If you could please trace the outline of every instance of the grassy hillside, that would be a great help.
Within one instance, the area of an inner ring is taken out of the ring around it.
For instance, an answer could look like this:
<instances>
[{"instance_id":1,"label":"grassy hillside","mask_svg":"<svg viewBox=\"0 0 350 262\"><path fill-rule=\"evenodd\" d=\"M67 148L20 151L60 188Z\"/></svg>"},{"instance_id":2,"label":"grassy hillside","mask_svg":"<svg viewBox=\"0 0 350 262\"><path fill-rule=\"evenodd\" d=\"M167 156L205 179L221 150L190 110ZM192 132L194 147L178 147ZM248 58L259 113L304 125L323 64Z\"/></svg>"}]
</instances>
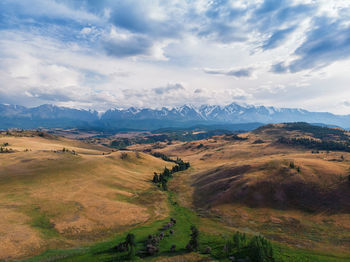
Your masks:
<instances>
[{"instance_id":1,"label":"grassy hillside","mask_svg":"<svg viewBox=\"0 0 350 262\"><path fill-rule=\"evenodd\" d=\"M260 233L274 241L295 248L300 248L333 254L348 254L350 247L350 186L348 178L350 171L350 154L346 152L308 149L302 146L278 143L279 138L307 137L311 139L321 139L337 141L346 141L349 133L338 129L306 126L297 122L297 124L281 124L264 126L253 132L237 135L227 135L204 140L182 143L175 143L171 145L159 144L155 146L132 146L135 148L160 152L170 155L179 155L185 160L191 162L192 172L188 177L184 177L178 191L179 197L183 205L193 209L201 215L210 219L215 219L221 224L230 228L254 234Z\"/></svg>"},{"instance_id":2,"label":"grassy hillside","mask_svg":"<svg viewBox=\"0 0 350 262\"><path fill-rule=\"evenodd\" d=\"M166 164L170 168L171 164L146 154L131 152L113 152L109 149L101 146L93 146L77 141L57 137L43 133L31 132L23 132L1 133L0 138L0 145L5 145L11 149L10 153L0 153L0 212L2 216L0 223L0 259L10 259L24 257L36 254L50 248L65 248L95 241L110 236L114 232L118 232L165 217L168 211L164 194L159 191L150 191L150 181L154 171L160 171Z\"/></svg>"},{"instance_id":3,"label":"grassy hillside","mask_svg":"<svg viewBox=\"0 0 350 262\"><path fill-rule=\"evenodd\" d=\"M174 174L174 178L170 180L168 195L169 214L171 218L176 220L176 224L169 229L164 229L164 225L168 225L170 218L156 221L154 223L144 226L140 226L127 232L135 235L135 247L137 254L134 260L138 261L142 260L151 261L231 261L228 254L233 254L237 261L248 261L240 259L249 256L254 259L249 261L262 261L255 258L257 253L248 246L239 251L235 248L230 251L225 251L225 247L230 239L236 235L235 230L232 226L224 225L220 219L213 217L209 218L205 213L196 211L182 206L183 200L179 192L183 192L184 187L183 180L190 176L192 169L186 171ZM51 250L37 257L27 260L27 262L60 261L124 261L128 260L128 252L117 252L115 246L125 240L127 233L119 234L107 241L92 245L88 247L68 250ZM349 256L345 254L328 254L322 251L312 251L304 249L289 248L276 242L273 242L274 261L303 262L342 262L349 261ZM164 238L159 242L159 251L153 255L144 254L145 246L150 235L154 236L164 234ZM186 247L190 239L190 228L193 224L199 229L198 246L197 252L189 252ZM251 231L247 235L248 241L254 240L254 235ZM160 190L155 185L152 190ZM171 246L176 246L175 250L171 250ZM210 254L208 254L208 247L210 247Z\"/></svg>"}]
</instances>

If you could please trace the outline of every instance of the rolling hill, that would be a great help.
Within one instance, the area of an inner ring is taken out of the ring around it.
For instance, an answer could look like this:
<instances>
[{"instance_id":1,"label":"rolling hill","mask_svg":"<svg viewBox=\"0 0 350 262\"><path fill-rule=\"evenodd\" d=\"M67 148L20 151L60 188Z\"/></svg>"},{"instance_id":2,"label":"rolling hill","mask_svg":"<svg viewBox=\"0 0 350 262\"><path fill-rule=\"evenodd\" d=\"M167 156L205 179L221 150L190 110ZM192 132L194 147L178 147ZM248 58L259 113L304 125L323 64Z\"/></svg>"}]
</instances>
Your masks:
<instances>
[{"instance_id":1,"label":"rolling hill","mask_svg":"<svg viewBox=\"0 0 350 262\"><path fill-rule=\"evenodd\" d=\"M9 153L0 153L0 211L1 215L0 228L0 259L9 260L26 257L37 254L49 248L65 248L90 243L110 236L116 232L121 232L131 227L151 222L167 216L167 207L164 194L159 191L151 191L149 181L153 175L153 171L161 170L166 165L172 165L146 154L125 151L121 153L99 145L90 145L83 142L54 136L46 133L29 131L19 132L13 131L0 133L0 146L9 149Z\"/></svg>"},{"instance_id":2,"label":"rolling hill","mask_svg":"<svg viewBox=\"0 0 350 262\"><path fill-rule=\"evenodd\" d=\"M344 262L350 260L350 185L349 180L350 154L347 149L350 133L342 129L315 126L304 123L267 124L251 132L238 134L226 134L195 141L180 141L133 144L121 152L102 145L116 138L104 137L102 141L74 140L39 131L11 131L1 133L0 142L4 152L0 154L0 211L4 216L0 223L0 258L10 260L41 254L24 261L123 261L127 258L124 253L118 253L116 247L130 233L134 234L137 259L149 261L227 261L231 253L226 251L229 239L243 233L251 241L263 235L273 247L274 261L303 262ZM168 191L160 184L152 183L153 172L161 173L165 166L171 167L179 156L191 166L184 171L173 173L168 182ZM199 246L197 252L189 252L187 247L193 224L199 229ZM151 255L145 251L146 244L157 236L163 234L164 238L159 245L159 253ZM322 146L329 146L330 141L344 145L344 149L315 148L313 143L290 143L295 140L316 141ZM234 251L235 258L255 257L251 243L241 251ZM176 221L169 231L169 221Z\"/></svg>"},{"instance_id":3,"label":"rolling hill","mask_svg":"<svg viewBox=\"0 0 350 262\"><path fill-rule=\"evenodd\" d=\"M349 140L349 133L341 129L314 126L303 123L273 124L261 127L254 131L238 135L223 135L204 140L165 145L154 149L150 146L132 146L133 149L157 151L170 155L179 155L192 163L193 170L189 176L183 176L176 180L177 185L174 189L179 195L183 205L193 209L202 216L215 220L224 225L234 229L255 234L259 233L271 239L295 248L300 248L325 252L342 254L347 253L350 247L350 186L349 182L350 154L345 150L315 149L303 144L280 143L281 137L285 139L305 138L317 141L329 141L348 144Z\"/></svg>"}]
</instances>

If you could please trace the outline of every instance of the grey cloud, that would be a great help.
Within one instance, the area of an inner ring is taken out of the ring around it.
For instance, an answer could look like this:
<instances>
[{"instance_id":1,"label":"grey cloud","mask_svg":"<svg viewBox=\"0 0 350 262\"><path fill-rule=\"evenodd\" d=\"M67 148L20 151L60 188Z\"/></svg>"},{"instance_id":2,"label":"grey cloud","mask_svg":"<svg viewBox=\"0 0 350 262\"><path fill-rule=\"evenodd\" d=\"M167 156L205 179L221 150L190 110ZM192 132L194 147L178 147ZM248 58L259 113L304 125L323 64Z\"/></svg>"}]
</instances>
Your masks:
<instances>
[{"instance_id":1,"label":"grey cloud","mask_svg":"<svg viewBox=\"0 0 350 262\"><path fill-rule=\"evenodd\" d=\"M247 12L247 10L243 8L232 8L232 2L228 0L214 0L216 1L211 1L206 10L203 11L203 13L197 13L195 14L191 13L187 18L194 23L194 30L199 37L204 37L210 39L214 41L223 43L242 42L247 40L247 32L246 27L244 21L244 16Z\"/></svg>"},{"instance_id":2,"label":"grey cloud","mask_svg":"<svg viewBox=\"0 0 350 262\"><path fill-rule=\"evenodd\" d=\"M238 77L238 78L243 77L248 77L252 76L253 70L253 68L245 68L237 70L232 70L226 73L226 75Z\"/></svg>"},{"instance_id":3,"label":"grey cloud","mask_svg":"<svg viewBox=\"0 0 350 262\"><path fill-rule=\"evenodd\" d=\"M300 4L294 5L293 1L283 0L265 0L253 13L248 20L250 24L259 29L260 32L265 33L274 33L274 32L287 24L291 23L295 24L307 18L307 15L311 14L312 12L316 12L317 8L316 4Z\"/></svg>"},{"instance_id":4,"label":"grey cloud","mask_svg":"<svg viewBox=\"0 0 350 262\"><path fill-rule=\"evenodd\" d=\"M343 103L346 107L350 107L350 101L344 101Z\"/></svg>"},{"instance_id":5,"label":"grey cloud","mask_svg":"<svg viewBox=\"0 0 350 262\"><path fill-rule=\"evenodd\" d=\"M300 56L289 65L290 72L296 72L307 69L326 66L335 61L345 59L350 57L350 25L345 25L341 18L336 21L332 21L332 19L326 17L316 18L313 29L308 32L306 40L295 50L295 55Z\"/></svg>"},{"instance_id":6,"label":"grey cloud","mask_svg":"<svg viewBox=\"0 0 350 262\"><path fill-rule=\"evenodd\" d=\"M230 70L216 69L204 69L204 72L208 74L224 75L229 76L233 76L238 78L245 77L250 77L253 75L254 69L255 68L249 67L248 68L234 69Z\"/></svg>"},{"instance_id":7,"label":"grey cloud","mask_svg":"<svg viewBox=\"0 0 350 262\"><path fill-rule=\"evenodd\" d=\"M178 18L172 17L168 10L169 6L163 6L159 5L158 7L163 9L167 17L166 19L159 20L151 17L150 14L152 10L152 6L145 2L143 4L139 1L121 1L115 2L112 6L112 11L110 17L112 23L116 26L137 34L142 34L151 36L154 38L176 38L181 31L182 26L183 25L179 24Z\"/></svg>"},{"instance_id":8,"label":"grey cloud","mask_svg":"<svg viewBox=\"0 0 350 262\"><path fill-rule=\"evenodd\" d=\"M293 32L296 28L296 26L293 26L288 28L275 31L264 44L263 43L262 49L266 50L275 48L285 42L289 34Z\"/></svg>"},{"instance_id":9,"label":"grey cloud","mask_svg":"<svg viewBox=\"0 0 350 262\"><path fill-rule=\"evenodd\" d=\"M248 96L240 95L236 95L238 96L233 96L233 99L236 100L247 100Z\"/></svg>"},{"instance_id":10,"label":"grey cloud","mask_svg":"<svg viewBox=\"0 0 350 262\"><path fill-rule=\"evenodd\" d=\"M270 71L276 73L284 73L288 71L288 69L283 62L282 62L272 65Z\"/></svg>"},{"instance_id":11,"label":"grey cloud","mask_svg":"<svg viewBox=\"0 0 350 262\"><path fill-rule=\"evenodd\" d=\"M63 92L61 91L54 91L49 93L47 92L31 90L27 93L29 94L33 97L41 100L48 101L65 102L74 100L77 98L66 96L68 95L63 94Z\"/></svg>"},{"instance_id":12,"label":"grey cloud","mask_svg":"<svg viewBox=\"0 0 350 262\"><path fill-rule=\"evenodd\" d=\"M327 17L319 17L314 19L312 29L307 34L305 41L295 50L294 55L299 57L286 66L281 62L273 66L272 67L271 71L278 73L283 73L290 72L294 73L308 69L321 68L326 66L336 61L343 60L350 57L350 25L346 23L340 18L335 21Z\"/></svg>"},{"instance_id":13,"label":"grey cloud","mask_svg":"<svg viewBox=\"0 0 350 262\"><path fill-rule=\"evenodd\" d=\"M174 91L185 90L185 89L181 84L177 83L175 84L169 84L165 87L161 87L155 88L153 89L155 93L160 95Z\"/></svg>"},{"instance_id":14,"label":"grey cloud","mask_svg":"<svg viewBox=\"0 0 350 262\"><path fill-rule=\"evenodd\" d=\"M153 46L153 42L147 37L140 35L132 35L124 39L120 38L122 39L109 38L105 40L104 41L103 45L107 53L110 55L118 57L124 57L140 55L145 55L150 54L150 50Z\"/></svg>"},{"instance_id":15,"label":"grey cloud","mask_svg":"<svg viewBox=\"0 0 350 262\"><path fill-rule=\"evenodd\" d=\"M210 24L205 26L205 28L199 30L198 33L200 37L204 36L206 37L222 43L243 42L247 40L247 36L242 32L241 28L238 27L234 25L230 25L219 23L212 23Z\"/></svg>"}]
</instances>

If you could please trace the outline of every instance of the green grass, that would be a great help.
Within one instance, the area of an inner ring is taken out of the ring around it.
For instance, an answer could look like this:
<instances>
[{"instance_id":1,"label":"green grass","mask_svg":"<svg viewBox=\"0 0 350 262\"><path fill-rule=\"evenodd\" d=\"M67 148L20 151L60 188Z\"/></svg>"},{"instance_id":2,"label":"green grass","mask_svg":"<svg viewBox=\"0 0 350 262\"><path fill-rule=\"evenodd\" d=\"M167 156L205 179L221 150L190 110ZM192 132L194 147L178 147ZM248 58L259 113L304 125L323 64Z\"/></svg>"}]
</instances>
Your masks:
<instances>
[{"instance_id":1,"label":"green grass","mask_svg":"<svg viewBox=\"0 0 350 262\"><path fill-rule=\"evenodd\" d=\"M31 206L30 208L25 210L25 213L31 217L31 220L30 225L37 229L42 233L44 237L48 238L55 237L59 236L58 232L56 231L55 226L50 220L47 214L40 209L40 207L36 206Z\"/></svg>"},{"instance_id":2,"label":"green grass","mask_svg":"<svg viewBox=\"0 0 350 262\"><path fill-rule=\"evenodd\" d=\"M323 254L319 252L307 250L290 248L283 246L279 244L275 244L275 248L274 248L276 259L276 261L287 262L349 262L350 260L350 256L343 255L339 255Z\"/></svg>"}]
</instances>

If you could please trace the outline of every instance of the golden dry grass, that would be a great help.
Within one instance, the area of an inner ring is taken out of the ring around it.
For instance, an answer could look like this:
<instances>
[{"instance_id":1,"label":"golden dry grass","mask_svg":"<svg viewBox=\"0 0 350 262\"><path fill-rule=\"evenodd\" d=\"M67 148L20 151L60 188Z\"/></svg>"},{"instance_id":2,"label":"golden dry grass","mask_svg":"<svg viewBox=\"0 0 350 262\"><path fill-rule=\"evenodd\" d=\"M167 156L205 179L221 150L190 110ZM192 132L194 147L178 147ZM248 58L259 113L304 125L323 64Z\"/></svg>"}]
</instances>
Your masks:
<instances>
[{"instance_id":1,"label":"golden dry grass","mask_svg":"<svg viewBox=\"0 0 350 262\"><path fill-rule=\"evenodd\" d=\"M238 135L249 139L243 141L227 139L223 136L199 141L187 142L175 142L171 145L161 144L155 150L153 145L135 145L130 147L138 150L151 149L172 156L178 156L185 160L191 162L191 168L173 182L177 185L172 189L178 193L181 204L196 209L201 215L215 220L233 229L253 233L261 233L272 239L291 246L333 252L350 252L350 216L348 208L350 188L347 184L347 178L350 168L350 154L343 152L328 152L323 151L318 154L314 154L309 150L281 145L274 143L281 134L278 124L262 132L254 132ZM334 207L332 202L321 203L316 197L311 201L307 199L294 203L292 199L283 199L283 193L289 185L307 185L299 191L315 187L315 191L321 196L328 197L340 206ZM232 178L237 175L234 169L243 166L249 166L249 170L233 182ZM273 189L280 189L280 194L272 195L265 188L266 184ZM291 137L307 135L296 131L291 131L284 134ZM300 168L300 172L288 166L292 162ZM236 193L243 188L249 188L245 193ZM253 143L259 139L264 143ZM202 230L213 230L208 227ZM203 183L198 184L199 178ZM214 174L213 180L209 177ZM311 211L305 211L308 207ZM260 201L259 205L253 206ZM317 206L322 208L313 208Z\"/></svg>"},{"instance_id":2,"label":"golden dry grass","mask_svg":"<svg viewBox=\"0 0 350 262\"><path fill-rule=\"evenodd\" d=\"M158 190L152 190L150 180L153 176L153 171L160 171L165 166L170 164L146 154L128 151L125 159L121 158L121 152L112 152L107 148L100 146L92 146L79 141L75 141L64 138L22 137L4 136L0 136L0 144L9 143L8 147L14 149L14 153L0 154L0 211L1 215L0 228L0 259L8 260L37 254L48 248L69 247L110 236L114 232L118 232L139 224L146 223L165 217L168 211L165 195ZM67 152L59 152L63 147L77 151L77 155Z\"/></svg>"}]
</instances>

